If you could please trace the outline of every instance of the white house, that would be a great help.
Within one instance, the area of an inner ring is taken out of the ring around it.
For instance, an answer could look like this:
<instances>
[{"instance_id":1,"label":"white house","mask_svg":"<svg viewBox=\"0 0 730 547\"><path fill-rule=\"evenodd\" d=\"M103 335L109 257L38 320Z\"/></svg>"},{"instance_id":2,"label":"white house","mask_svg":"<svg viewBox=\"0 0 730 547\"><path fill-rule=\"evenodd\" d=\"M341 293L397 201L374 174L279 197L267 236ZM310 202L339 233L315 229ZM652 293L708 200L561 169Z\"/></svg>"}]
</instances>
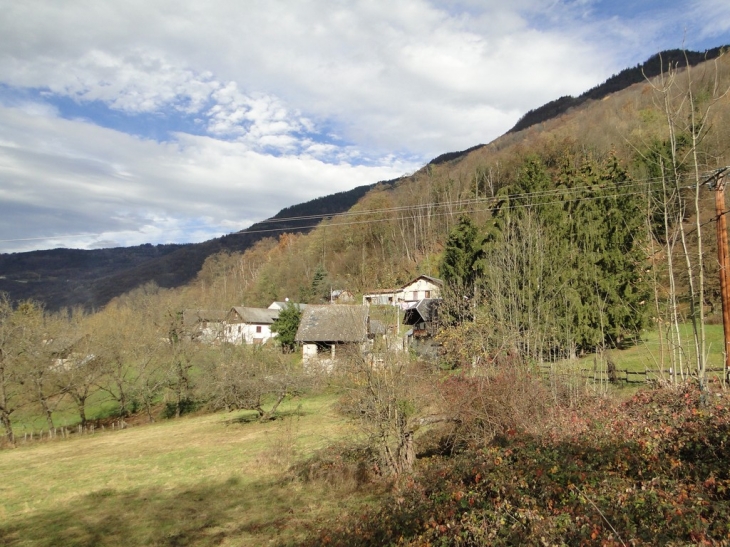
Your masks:
<instances>
[{"instance_id":1,"label":"white house","mask_svg":"<svg viewBox=\"0 0 730 547\"><path fill-rule=\"evenodd\" d=\"M417 302L424 299L433 299L440 298L443 285L443 281L439 279L425 275L421 275L400 288L398 297L400 302Z\"/></svg>"},{"instance_id":2,"label":"white house","mask_svg":"<svg viewBox=\"0 0 730 547\"><path fill-rule=\"evenodd\" d=\"M278 317L279 309L270 309L243 307L234 307L227 313L224 335L224 341L235 344L264 344L276 334L271 332L271 326Z\"/></svg>"},{"instance_id":3,"label":"white house","mask_svg":"<svg viewBox=\"0 0 730 547\"><path fill-rule=\"evenodd\" d=\"M443 281L433 277L425 275L420 275L401 287L396 289L377 290L369 292L363 295L363 304L368 305L373 304L398 306L403 307L405 303L416 302L425 299L429 299L440 298L443 285Z\"/></svg>"}]
</instances>

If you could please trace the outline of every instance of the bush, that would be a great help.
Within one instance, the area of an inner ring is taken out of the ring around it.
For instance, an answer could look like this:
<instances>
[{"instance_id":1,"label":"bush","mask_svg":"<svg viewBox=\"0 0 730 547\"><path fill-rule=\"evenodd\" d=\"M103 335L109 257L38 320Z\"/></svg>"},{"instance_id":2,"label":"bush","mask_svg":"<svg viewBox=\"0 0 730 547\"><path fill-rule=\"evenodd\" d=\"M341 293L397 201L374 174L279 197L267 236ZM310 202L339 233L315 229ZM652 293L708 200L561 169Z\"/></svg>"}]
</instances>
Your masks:
<instances>
[{"instance_id":1,"label":"bush","mask_svg":"<svg viewBox=\"0 0 730 547\"><path fill-rule=\"evenodd\" d=\"M334 487L348 489L361 489L366 486L374 483L382 476L378 461L378 455L371 447L360 445L336 445L324 449L316 453L312 458L293 467L291 471L296 478L305 482L323 482Z\"/></svg>"},{"instance_id":2,"label":"bush","mask_svg":"<svg viewBox=\"0 0 730 547\"><path fill-rule=\"evenodd\" d=\"M200 408L200 403L190 398L185 398L180 401L179 405L180 413L179 411L180 416L194 412ZM178 404L175 402L166 402L163 412L163 418L168 419L174 418L177 414Z\"/></svg>"},{"instance_id":3,"label":"bush","mask_svg":"<svg viewBox=\"0 0 730 547\"><path fill-rule=\"evenodd\" d=\"M498 436L513 435L518 432L538 435L551 428L558 409L568 405L569 401L562 397L562 390L554 389L548 385L525 365L514 364L506 367L495 367L475 373L461 373L450 376L440 384L440 394L444 402L444 407L454 413L460 425L456 430L457 442L464 441L473 446L482 446Z\"/></svg>"},{"instance_id":4,"label":"bush","mask_svg":"<svg viewBox=\"0 0 730 547\"><path fill-rule=\"evenodd\" d=\"M500 442L475 447L454 457L422 459L414 476L401 484L377 508L325 527L311 538L308 545L463 545L730 545L730 473L726 462L730 461L730 397L713 395L711 404L703 407L699 391L690 385L677 390L643 391L624 404L598 399L583 408L582 418L569 411L563 414L564 422L584 421L584 427L561 436L550 430L541 435L518 431L501 438Z\"/></svg>"}]
</instances>

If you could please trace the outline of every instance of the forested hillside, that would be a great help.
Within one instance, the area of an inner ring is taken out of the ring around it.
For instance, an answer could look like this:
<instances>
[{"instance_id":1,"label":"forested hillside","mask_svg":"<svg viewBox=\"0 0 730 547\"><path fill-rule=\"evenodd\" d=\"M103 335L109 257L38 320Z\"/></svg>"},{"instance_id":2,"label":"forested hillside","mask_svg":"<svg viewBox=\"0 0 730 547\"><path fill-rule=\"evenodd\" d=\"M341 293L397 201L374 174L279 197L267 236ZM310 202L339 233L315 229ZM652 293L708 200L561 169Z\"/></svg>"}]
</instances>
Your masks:
<instances>
[{"instance_id":1,"label":"forested hillside","mask_svg":"<svg viewBox=\"0 0 730 547\"><path fill-rule=\"evenodd\" d=\"M236 285L242 287L241 297L249 304L262 304L271 298L304 297L311 293L316 271L327 272L327 286L361 292L370 288L398 286L419 272L438 276L440 258L448 235L466 213L485 235L506 194L528 192L530 170L538 169L546 179L542 192L552 195L550 203L562 200L568 208L567 193L572 193L575 200L589 199L597 183L621 170L621 182L614 193L618 197L623 189L643 204L636 212L636 237L644 237L646 214L661 218L659 199L662 174L668 182L670 135L661 92L646 81L600 100L589 102L539 126L506 135L455 160L431 163L414 174L397 181L393 187L372 189L351 211L324 222L307 237L288 234L260 245L242 256L218 257L213 262L239 262L244 265L261 264L256 276ZM697 88L696 109L707 109L708 119L697 144L698 170L704 172L730 162L730 113L727 96L713 98L711 92L729 84L727 57L695 67L692 72L693 86ZM686 176L693 171L684 110L674 130L678 176ZM703 223L714 215L712 194L704 188L698 195ZM708 275L708 305L716 304L715 282ZM212 262L201 271L201 277L212 283ZM712 236L704 240L706 254L714 253ZM680 101L684 96L675 88L668 100ZM649 255L648 240L641 242L644 257ZM687 73L680 73L674 83L681 86ZM686 209L684 221L691 221L693 211ZM706 261L708 273L715 265ZM697 234L687 234L689 243ZM657 163L663 158L663 171Z\"/></svg>"}]
</instances>

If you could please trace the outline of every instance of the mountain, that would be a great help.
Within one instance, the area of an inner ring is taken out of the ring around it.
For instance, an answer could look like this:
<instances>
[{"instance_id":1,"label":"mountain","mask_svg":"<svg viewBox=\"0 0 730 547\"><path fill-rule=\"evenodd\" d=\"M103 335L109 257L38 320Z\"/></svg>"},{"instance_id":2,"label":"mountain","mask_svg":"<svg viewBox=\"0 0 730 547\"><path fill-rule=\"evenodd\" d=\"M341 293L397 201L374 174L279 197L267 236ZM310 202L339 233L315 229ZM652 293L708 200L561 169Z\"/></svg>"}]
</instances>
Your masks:
<instances>
[{"instance_id":1,"label":"mountain","mask_svg":"<svg viewBox=\"0 0 730 547\"><path fill-rule=\"evenodd\" d=\"M362 207L377 208L376 200L408 203L406 197L384 197L383 192L368 201L374 187L396 191L409 185L408 193L414 196L429 185L423 199L447 202L476 190L476 197L494 191L504 184L519 165L519 156L531 152L550 156L550 148L571 140L593 149L624 148L623 158L629 159L634 152L626 137L634 131L638 139L652 118L646 107L642 113L634 110L644 99L640 96L625 100L624 93L646 94L648 90L632 92L628 89L671 64L694 66L705 60L718 57L724 48L716 48L703 52L664 51L651 57L643 64L623 71L577 97L562 97L527 113L509 132L488 144L479 144L465 150L438 155L414 175L356 188L283 209L276 215L245 230L198 244L143 246L95 250L59 249L0 255L0 290L8 293L13 300L31 298L42 301L50 311L71 306L82 306L88 309L99 308L115 297L150 281L164 287L182 286L194 279L207 257L220 252L242 252L264 238L285 232L310 232L323 217L346 212L365 197ZM371 275L363 263L359 267L360 285L373 283L392 284L424 266L418 257L430 257L432 243L439 244L435 224L421 222L421 210L417 209L418 226L407 232L402 225L397 236L404 244L405 265L383 268L382 259ZM354 258L343 258L353 250L343 246L337 251L343 262ZM353 271L341 277L356 288ZM387 239L380 233L378 243L382 252ZM337 239L330 236L327 245L334 246ZM425 239L419 235L424 229L430 234ZM362 262L366 253L357 251ZM416 239L406 245L407 236ZM444 230L451 221L445 220Z\"/></svg>"},{"instance_id":2,"label":"mountain","mask_svg":"<svg viewBox=\"0 0 730 547\"><path fill-rule=\"evenodd\" d=\"M0 254L0 292L7 292L13 300L34 299L44 303L47 309L56 310L66 307L82 306L87 309L96 309L108 303L111 299L148 282L153 282L162 287L177 287L188 283L196 276L207 257L219 252L242 252L260 240L284 232L309 232L323 216L346 212L376 185L391 186L395 181L384 181L322 197L283 209L274 216L247 229L197 244L171 245L156 245L146 244L138 246L91 250L67 249L63 248L20 253Z\"/></svg>"}]
</instances>

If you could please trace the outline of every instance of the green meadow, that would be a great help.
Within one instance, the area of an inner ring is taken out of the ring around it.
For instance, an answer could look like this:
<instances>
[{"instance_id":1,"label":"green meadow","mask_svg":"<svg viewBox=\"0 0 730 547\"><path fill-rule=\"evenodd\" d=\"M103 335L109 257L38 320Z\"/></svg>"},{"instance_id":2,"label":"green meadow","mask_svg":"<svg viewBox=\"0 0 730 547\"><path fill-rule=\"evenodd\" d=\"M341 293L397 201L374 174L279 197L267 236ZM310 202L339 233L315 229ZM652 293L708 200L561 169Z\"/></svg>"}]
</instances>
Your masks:
<instances>
[{"instance_id":1,"label":"green meadow","mask_svg":"<svg viewBox=\"0 0 730 547\"><path fill-rule=\"evenodd\" d=\"M251 413L239 412L186 417L128 429L72 436L68 439L20 442L17 449L0 450L0 545L7 546L259 545L296 542L318 521L367 502L367 495L354 493L354 489L301 481L287 471L292 463L353 433L349 425L332 411L334 396L319 396L288 402L278 420L260 424Z\"/></svg>"}]
</instances>

